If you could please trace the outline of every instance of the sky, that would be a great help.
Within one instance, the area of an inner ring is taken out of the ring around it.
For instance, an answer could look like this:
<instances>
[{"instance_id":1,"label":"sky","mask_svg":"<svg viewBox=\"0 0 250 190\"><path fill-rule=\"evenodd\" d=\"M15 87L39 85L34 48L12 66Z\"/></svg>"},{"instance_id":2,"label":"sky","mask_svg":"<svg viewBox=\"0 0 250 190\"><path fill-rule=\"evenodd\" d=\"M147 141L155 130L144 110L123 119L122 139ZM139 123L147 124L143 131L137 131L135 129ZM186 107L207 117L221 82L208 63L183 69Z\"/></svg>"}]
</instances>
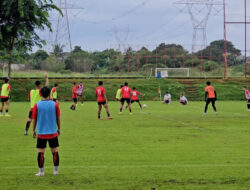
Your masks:
<instances>
[{"instance_id":1,"label":"sky","mask_svg":"<svg viewBox=\"0 0 250 190\"><path fill-rule=\"evenodd\" d=\"M188 12L187 6L182 4L175 4L175 2L186 2L187 0L126 0L67 0L68 7L73 8L68 10L69 24L71 39L73 47L77 45L88 51L98 51L110 48L118 48L121 43L120 48L124 49L129 46L136 50L144 46L150 49L154 49L158 44L163 43L169 44L172 43L180 44L190 51L192 47L193 28L193 24ZM207 44L215 40L223 39L223 19L222 0L214 1L217 5L213 6L207 25ZM39 32L42 38L49 42L46 50L50 50L50 45L56 41L56 32L58 44L64 44L65 51L69 50L68 36L67 30L66 17L60 19L58 33L56 28L58 17L58 13L52 12L51 19L53 26L53 33L46 32ZM227 0L227 21L236 21L243 20L244 0ZM244 49L244 27L240 25L227 25L227 36L235 45L239 49ZM201 21L207 13L208 7L195 5L191 8L197 21ZM201 44L202 36L198 31L197 38L197 44ZM54 1L58 5L59 0ZM61 7L66 7L63 3ZM212 0L203 0L212 2ZM65 9L63 9L65 15Z\"/></svg>"}]
</instances>

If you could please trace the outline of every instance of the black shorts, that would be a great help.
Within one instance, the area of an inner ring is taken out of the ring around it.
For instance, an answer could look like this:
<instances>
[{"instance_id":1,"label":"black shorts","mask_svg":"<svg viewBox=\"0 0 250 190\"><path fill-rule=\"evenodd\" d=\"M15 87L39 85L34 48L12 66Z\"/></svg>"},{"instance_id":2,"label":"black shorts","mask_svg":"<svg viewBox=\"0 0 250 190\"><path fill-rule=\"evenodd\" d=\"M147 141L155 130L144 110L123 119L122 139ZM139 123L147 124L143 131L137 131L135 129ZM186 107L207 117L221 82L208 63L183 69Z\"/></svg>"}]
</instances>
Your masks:
<instances>
[{"instance_id":1,"label":"black shorts","mask_svg":"<svg viewBox=\"0 0 250 190\"><path fill-rule=\"evenodd\" d=\"M214 103L215 105L216 99L216 98L208 98L206 102L208 105L211 101L213 105Z\"/></svg>"},{"instance_id":2,"label":"black shorts","mask_svg":"<svg viewBox=\"0 0 250 190\"><path fill-rule=\"evenodd\" d=\"M121 100L120 100L122 104L124 104L125 100L128 104L132 101L128 98L121 98Z\"/></svg>"},{"instance_id":3,"label":"black shorts","mask_svg":"<svg viewBox=\"0 0 250 190\"><path fill-rule=\"evenodd\" d=\"M1 98L1 102L8 102L9 100L8 96L7 98Z\"/></svg>"},{"instance_id":4,"label":"black shorts","mask_svg":"<svg viewBox=\"0 0 250 190\"><path fill-rule=\"evenodd\" d=\"M140 102L139 100L138 100L131 100L131 104L135 102L141 103Z\"/></svg>"},{"instance_id":5,"label":"black shorts","mask_svg":"<svg viewBox=\"0 0 250 190\"><path fill-rule=\"evenodd\" d=\"M36 148L42 149L46 148L47 142L48 141L50 148L54 148L59 147L58 137L54 137L56 138L49 139L45 139L37 138L37 143Z\"/></svg>"},{"instance_id":6,"label":"black shorts","mask_svg":"<svg viewBox=\"0 0 250 190\"><path fill-rule=\"evenodd\" d=\"M171 101L168 100L164 101L165 103L169 104L170 102Z\"/></svg>"},{"instance_id":7,"label":"black shorts","mask_svg":"<svg viewBox=\"0 0 250 190\"><path fill-rule=\"evenodd\" d=\"M97 101L98 105L105 105L106 103L106 101L102 102L98 102Z\"/></svg>"},{"instance_id":8,"label":"black shorts","mask_svg":"<svg viewBox=\"0 0 250 190\"><path fill-rule=\"evenodd\" d=\"M185 102L179 102L183 105L187 105L187 104L186 100Z\"/></svg>"},{"instance_id":9,"label":"black shorts","mask_svg":"<svg viewBox=\"0 0 250 190\"><path fill-rule=\"evenodd\" d=\"M32 115L33 111L31 109L29 112L28 118L31 119L32 119Z\"/></svg>"},{"instance_id":10,"label":"black shorts","mask_svg":"<svg viewBox=\"0 0 250 190\"><path fill-rule=\"evenodd\" d=\"M73 98L74 103L77 103L77 98Z\"/></svg>"}]
</instances>

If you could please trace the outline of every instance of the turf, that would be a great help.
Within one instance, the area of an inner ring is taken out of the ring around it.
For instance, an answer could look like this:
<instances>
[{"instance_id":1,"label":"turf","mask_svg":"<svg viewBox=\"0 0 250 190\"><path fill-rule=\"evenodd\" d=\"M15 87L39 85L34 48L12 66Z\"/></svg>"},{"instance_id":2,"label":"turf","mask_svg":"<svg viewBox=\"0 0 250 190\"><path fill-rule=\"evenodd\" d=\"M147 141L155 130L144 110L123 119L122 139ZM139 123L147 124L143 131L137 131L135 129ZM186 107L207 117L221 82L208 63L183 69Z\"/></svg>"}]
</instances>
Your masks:
<instances>
[{"instance_id":1,"label":"turf","mask_svg":"<svg viewBox=\"0 0 250 190\"><path fill-rule=\"evenodd\" d=\"M29 107L28 103L12 103L10 108L11 118L0 118L0 189L7 190L38 190L42 189L51 190L148 190L154 188L158 190L236 190L250 189L250 151L249 147L250 141L250 135L249 120L250 112L246 111L245 102L224 102L217 102L219 114L215 115L210 107L207 115L203 116L204 102L192 102L187 106L182 106L177 102L167 105L163 105L159 102L145 102L148 106L142 113L136 104L133 105L133 115L129 115L126 109L122 115L118 114L119 102L110 102L109 104L113 120L107 120L103 110L102 115L105 120L97 120L96 110L97 106L95 102L87 102L76 111L69 110L70 102L60 103L62 114L62 134L59 139L60 143L60 176L53 176L52 158L48 148L45 157L45 177L40 178L33 176L37 171L35 141L32 137L23 135L24 129Z\"/></svg>"}]
</instances>

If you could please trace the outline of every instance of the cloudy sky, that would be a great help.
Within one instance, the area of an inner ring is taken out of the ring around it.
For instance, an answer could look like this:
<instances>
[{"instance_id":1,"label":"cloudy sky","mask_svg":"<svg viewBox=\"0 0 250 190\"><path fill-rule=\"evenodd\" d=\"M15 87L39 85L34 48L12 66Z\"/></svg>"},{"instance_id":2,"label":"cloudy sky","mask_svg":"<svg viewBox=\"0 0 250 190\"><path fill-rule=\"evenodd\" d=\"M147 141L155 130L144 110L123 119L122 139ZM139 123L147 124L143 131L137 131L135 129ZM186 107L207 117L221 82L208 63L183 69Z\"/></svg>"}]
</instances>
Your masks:
<instances>
[{"instance_id":1,"label":"cloudy sky","mask_svg":"<svg viewBox=\"0 0 250 190\"><path fill-rule=\"evenodd\" d=\"M92 51L118 47L118 42L121 44L127 44L120 47L123 48L128 45L138 50L142 45L151 49L160 43L175 43L183 45L186 49L191 50L193 30L193 26L186 6L182 4L174 4L174 2L186 2L186 0L179 1L170 0L96 0L68 0L68 7L74 8L68 11L69 19L69 23L72 41L73 46L77 45L81 46L84 50ZM223 16L222 5L217 5L212 8L207 25L207 40L209 44L212 40L223 39ZM233 21L243 20L243 0L227 0L227 4L228 20ZM239 25L228 25L228 39L232 41L240 49L244 49L244 27ZM65 19L61 19L58 35L58 42L66 45L65 49L67 49L67 29ZM205 6L193 6L192 10L197 21L201 21L207 13L208 8ZM56 40L56 29L54 29L54 33L49 35L47 31L40 34L50 44ZM57 21L57 14L51 13L51 19L55 28ZM197 44L200 44L201 35L198 34ZM222 0L217 1L213 1L220 4ZM65 7L63 3L61 7Z\"/></svg>"}]
</instances>

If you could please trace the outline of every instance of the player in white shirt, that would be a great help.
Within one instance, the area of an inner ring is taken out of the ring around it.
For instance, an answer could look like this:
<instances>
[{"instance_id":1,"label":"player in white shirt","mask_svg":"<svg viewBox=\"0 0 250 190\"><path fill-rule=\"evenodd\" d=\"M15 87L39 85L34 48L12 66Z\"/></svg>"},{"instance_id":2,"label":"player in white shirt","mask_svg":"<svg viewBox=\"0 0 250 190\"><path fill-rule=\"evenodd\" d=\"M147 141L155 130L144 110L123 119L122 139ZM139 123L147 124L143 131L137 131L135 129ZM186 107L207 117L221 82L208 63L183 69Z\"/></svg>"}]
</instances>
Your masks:
<instances>
[{"instance_id":1,"label":"player in white shirt","mask_svg":"<svg viewBox=\"0 0 250 190\"><path fill-rule=\"evenodd\" d=\"M182 92L180 95L180 103L183 105L187 105L188 104L188 100L187 99L183 94Z\"/></svg>"},{"instance_id":2,"label":"player in white shirt","mask_svg":"<svg viewBox=\"0 0 250 190\"><path fill-rule=\"evenodd\" d=\"M170 95L167 91L166 94L165 93L163 104L170 104L171 100L171 93Z\"/></svg>"},{"instance_id":3,"label":"player in white shirt","mask_svg":"<svg viewBox=\"0 0 250 190\"><path fill-rule=\"evenodd\" d=\"M246 86L244 86L243 89L244 90L247 103L247 108L250 112L250 93Z\"/></svg>"}]
</instances>

